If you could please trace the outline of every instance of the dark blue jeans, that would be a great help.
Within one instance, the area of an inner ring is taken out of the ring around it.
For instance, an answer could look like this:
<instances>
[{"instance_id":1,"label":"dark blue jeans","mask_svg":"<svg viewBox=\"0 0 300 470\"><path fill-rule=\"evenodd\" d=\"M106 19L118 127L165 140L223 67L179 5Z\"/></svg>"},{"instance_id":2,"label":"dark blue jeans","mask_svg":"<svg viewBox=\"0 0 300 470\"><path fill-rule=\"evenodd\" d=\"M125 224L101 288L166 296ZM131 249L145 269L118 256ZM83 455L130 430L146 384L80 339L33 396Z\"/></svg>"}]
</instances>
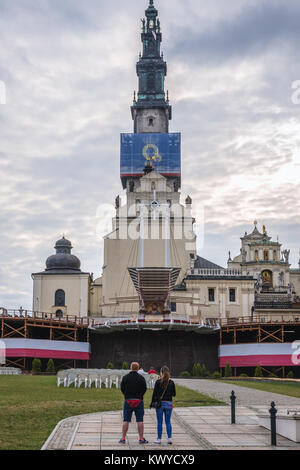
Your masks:
<instances>
[{"instance_id":1,"label":"dark blue jeans","mask_svg":"<svg viewBox=\"0 0 300 470\"><path fill-rule=\"evenodd\" d=\"M163 418L165 418L165 421L168 438L172 438L172 427L171 423L172 409L170 405L165 402L162 402L162 404L161 408L157 409L156 408L157 424L157 434L159 439L163 438L162 437L163 425Z\"/></svg>"}]
</instances>

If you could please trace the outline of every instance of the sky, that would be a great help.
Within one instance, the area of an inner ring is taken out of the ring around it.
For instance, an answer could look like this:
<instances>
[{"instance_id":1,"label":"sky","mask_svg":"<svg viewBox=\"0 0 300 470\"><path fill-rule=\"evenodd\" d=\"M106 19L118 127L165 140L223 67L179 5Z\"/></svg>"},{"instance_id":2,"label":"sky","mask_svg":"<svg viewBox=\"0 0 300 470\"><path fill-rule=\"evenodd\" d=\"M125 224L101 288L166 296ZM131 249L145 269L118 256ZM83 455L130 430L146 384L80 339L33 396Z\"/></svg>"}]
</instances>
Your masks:
<instances>
[{"instance_id":1,"label":"sky","mask_svg":"<svg viewBox=\"0 0 300 470\"><path fill-rule=\"evenodd\" d=\"M44 270L47 257L54 253L54 244L63 234L72 241L74 254L80 257L83 271L101 275L103 262L103 236L117 195L125 197L119 177L120 133L133 131L130 109L137 80L135 67L141 47L140 36L141 20L148 0L111 1L97 0L0 0L0 305L9 308L32 308L32 273ZM300 244L300 192L299 188L300 154L300 55L299 0L211 0L207 3L196 0L156 0L163 34L162 49L169 68L166 83L173 110L170 132L182 132L182 200L188 195L192 196L194 217L204 213L204 237L198 248L199 255L226 267L229 249L233 257L240 253L240 237L254 228L253 221L257 218L259 230L265 224L269 235L291 250L291 266L298 267Z\"/></svg>"}]
</instances>

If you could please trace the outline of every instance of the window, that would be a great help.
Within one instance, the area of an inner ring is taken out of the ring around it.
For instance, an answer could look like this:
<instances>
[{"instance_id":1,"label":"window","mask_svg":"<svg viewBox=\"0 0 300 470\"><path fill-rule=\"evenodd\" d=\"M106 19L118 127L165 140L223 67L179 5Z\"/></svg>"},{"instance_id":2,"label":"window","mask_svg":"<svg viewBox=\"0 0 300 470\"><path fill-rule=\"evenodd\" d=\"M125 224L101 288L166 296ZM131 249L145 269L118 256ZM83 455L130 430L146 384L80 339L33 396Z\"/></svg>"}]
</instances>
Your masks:
<instances>
[{"instance_id":1,"label":"window","mask_svg":"<svg viewBox=\"0 0 300 470\"><path fill-rule=\"evenodd\" d=\"M56 313L56 317L58 318L62 318L63 317L63 313L62 310L57 310Z\"/></svg>"},{"instance_id":2,"label":"window","mask_svg":"<svg viewBox=\"0 0 300 470\"><path fill-rule=\"evenodd\" d=\"M176 311L177 307L176 302L171 302L171 311L172 313L176 313Z\"/></svg>"},{"instance_id":3,"label":"window","mask_svg":"<svg viewBox=\"0 0 300 470\"><path fill-rule=\"evenodd\" d=\"M208 291L209 302L214 302L215 300L215 289L213 288L209 288Z\"/></svg>"},{"instance_id":4,"label":"window","mask_svg":"<svg viewBox=\"0 0 300 470\"><path fill-rule=\"evenodd\" d=\"M60 289L56 291L55 296L55 306L65 306L65 294L64 290Z\"/></svg>"},{"instance_id":5,"label":"window","mask_svg":"<svg viewBox=\"0 0 300 470\"><path fill-rule=\"evenodd\" d=\"M229 301L232 302L236 302L236 290L235 288L231 288L230 290L229 288Z\"/></svg>"},{"instance_id":6,"label":"window","mask_svg":"<svg viewBox=\"0 0 300 470\"><path fill-rule=\"evenodd\" d=\"M148 125L151 127L155 126L154 125L154 118L150 117L148 120Z\"/></svg>"},{"instance_id":7,"label":"window","mask_svg":"<svg viewBox=\"0 0 300 470\"><path fill-rule=\"evenodd\" d=\"M266 250L264 252L264 260L268 261L269 259L269 252L270 251Z\"/></svg>"}]
</instances>

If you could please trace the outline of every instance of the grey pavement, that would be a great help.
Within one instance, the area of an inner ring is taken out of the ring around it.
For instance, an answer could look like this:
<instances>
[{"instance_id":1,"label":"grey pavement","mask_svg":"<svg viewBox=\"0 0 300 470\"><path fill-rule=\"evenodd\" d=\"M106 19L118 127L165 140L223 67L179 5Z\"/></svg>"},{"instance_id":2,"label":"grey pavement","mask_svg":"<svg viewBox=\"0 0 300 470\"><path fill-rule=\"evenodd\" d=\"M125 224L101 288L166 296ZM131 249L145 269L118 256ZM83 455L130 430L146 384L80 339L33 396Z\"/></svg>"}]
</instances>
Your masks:
<instances>
[{"instance_id":1,"label":"grey pavement","mask_svg":"<svg viewBox=\"0 0 300 470\"><path fill-rule=\"evenodd\" d=\"M258 405L269 406L273 400L277 405L288 407L298 405L300 406L300 399L280 394L267 392L225 383L222 381L199 379L176 379L175 381L177 384L205 394L215 398L226 403L230 403L230 393L234 390L237 398L236 403L237 405L250 406L254 406Z\"/></svg>"},{"instance_id":2,"label":"grey pavement","mask_svg":"<svg viewBox=\"0 0 300 470\"><path fill-rule=\"evenodd\" d=\"M165 433L161 445L154 444L156 437L156 415L154 410L145 410L145 436L149 441L149 445L139 445L138 440L138 435L135 421L130 424L125 446L118 443L121 436L122 420L122 411L98 413L76 416L61 421L55 428L43 446L42 450L164 450L172 449L180 450L300 450L300 443L293 442L281 436L277 436L277 447L270 446L270 431L260 426L258 420L258 413L268 411L271 401L275 401L279 413L286 413L287 409L292 408L300 411L300 399L283 395L251 389L219 381L200 379L175 379L177 384L203 393L226 403L230 403L230 394L233 389L237 397L236 418L236 425L231 425L231 413L230 406L213 406L174 408L172 419L173 429L173 446L168 445Z\"/></svg>"},{"instance_id":3,"label":"grey pavement","mask_svg":"<svg viewBox=\"0 0 300 470\"><path fill-rule=\"evenodd\" d=\"M145 417L145 436L149 441L149 445L139 445L135 421L130 424L126 445L119 444L122 422L122 411L100 413L78 416L63 420L58 424L45 443L42 450L128 450L176 450L180 451L193 450L300 450L300 445L280 436L277 437L279 443L275 448L270 445L270 431L258 425L257 411L248 407L237 407L236 414L236 425L231 425L230 406L215 406L211 407L199 407L175 408L172 419L173 427L173 446L167 445L167 437L164 430L162 445L153 444L156 438L156 418L154 410L146 410ZM266 406L260 406L259 410L266 410ZM283 406L278 411L286 411Z\"/></svg>"}]
</instances>

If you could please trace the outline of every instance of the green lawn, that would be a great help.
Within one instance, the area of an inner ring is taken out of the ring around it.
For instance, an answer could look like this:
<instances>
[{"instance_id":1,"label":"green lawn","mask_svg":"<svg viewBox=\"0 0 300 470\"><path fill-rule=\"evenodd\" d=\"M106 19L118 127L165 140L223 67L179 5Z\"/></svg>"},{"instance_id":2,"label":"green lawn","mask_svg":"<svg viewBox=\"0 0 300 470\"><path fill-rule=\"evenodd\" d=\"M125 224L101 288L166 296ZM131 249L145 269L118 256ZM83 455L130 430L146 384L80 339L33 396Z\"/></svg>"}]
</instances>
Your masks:
<instances>
[{"instance_id":1,"label":"green lawn","mask_svg":"<svg viewBox=\"0 0 300 470\"><path fill-rule=\"evenodd\" d=\"M266 382L259 381L251 382L253 381L229 380L227 379L223 382L245 387L275 393L286 395L294 397L300 398L300 383L282 382L283 381L278 382L274 381Z\"/></svg>"},{"instance_id":2,"label":"green lawn","mask_svg":"<svg viewBox=\"0 0 300 470\"><path fill-rule=\"evenodd\" d=\"M77 415L106 411L121 410L123 405L123 394L117 389L92 389L56 388L56 377L38 376L0 376L0 450L39 450L58 422L65 418ZM177 386L177 396L173 405L181 407L192 406L208 406L224 404L214 399L183 387ZM148 390L145 396L145 407L149 408L152 392Z\"/></svg>"}]
</instances>

